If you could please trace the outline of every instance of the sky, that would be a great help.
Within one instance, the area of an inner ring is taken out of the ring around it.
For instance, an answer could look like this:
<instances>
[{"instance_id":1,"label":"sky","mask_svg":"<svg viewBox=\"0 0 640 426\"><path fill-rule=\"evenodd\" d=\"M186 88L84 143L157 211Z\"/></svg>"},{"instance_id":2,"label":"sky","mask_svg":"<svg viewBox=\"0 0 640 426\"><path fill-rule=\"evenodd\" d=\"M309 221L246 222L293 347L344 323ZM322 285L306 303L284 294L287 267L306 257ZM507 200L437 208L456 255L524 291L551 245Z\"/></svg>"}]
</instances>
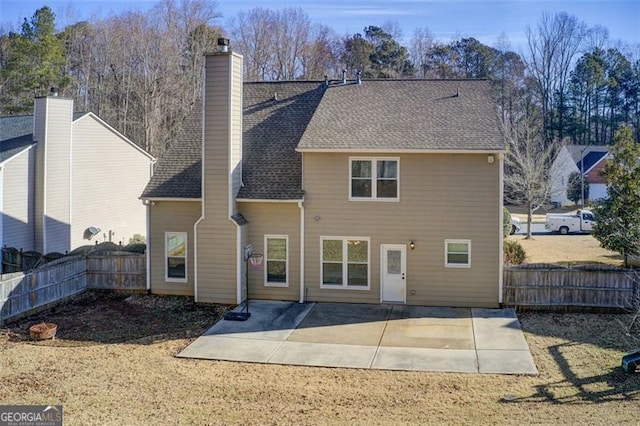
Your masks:
<instances>
[{"instance_id":1,"label":"sky","mask_svg":"<svg viewBox=\"0 0 640 426\"><path fill-rule=\"evenodd\" d=\"M362 32L365 27L371 25L381 26L390 21L396 23L402 31L401 41L408 41L416 28L428 28L439 41L447 42L459 37L474 37L488 45L495 45L501 34L506 34L514 50L518 51L525 47L527 26L534 28L543 12L553 13L563 11L575 16L590 26L600 25L609 29L610 39L640 45L640 0L406 0L283 0L279 1L261 0L218 0L217 9L223 16L213 24L225 25L227 20L239 12L258 7L276 10L286 7L301 7L314 23L326 24L340 35ZM146 10L157 4L157 0L0 0L0 25L6 29L18 31L23 18L32 16L35 11L46 4L55 12L58 23L62 26L93 17L107 17L128 10Z\"/></svg>"}]
</instances>

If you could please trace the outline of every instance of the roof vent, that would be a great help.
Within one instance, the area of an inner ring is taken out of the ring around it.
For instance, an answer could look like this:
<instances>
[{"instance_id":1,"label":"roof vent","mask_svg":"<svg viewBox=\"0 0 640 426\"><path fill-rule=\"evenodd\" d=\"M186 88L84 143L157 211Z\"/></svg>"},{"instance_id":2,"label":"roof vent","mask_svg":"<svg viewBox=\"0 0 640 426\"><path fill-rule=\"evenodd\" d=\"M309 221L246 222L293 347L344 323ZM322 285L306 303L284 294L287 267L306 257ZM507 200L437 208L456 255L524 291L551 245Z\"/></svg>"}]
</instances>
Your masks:
<instances>
[{"instance_id":1,"label":"roof vent","mask_svg":"<svg viewBox=\"0 0 640 426\"><path fill-rule=\"evenodd\" d=\"M328 75L325 75L324 78L324 82L325 86L329 86L329 80Z\"/></svg>"},{"instance_id":2,"label":"roof vent","mask_svg":"<svg viewBox=\"0 0 640 426\"><path fill-rule=\"evenodd\" d=\"M357 74L357 84L360 85L362 84L361 75L361 71L358 71Z\"/></svg>"},{"instance_id":3,"label":"roof vent","mask_svg":"<svg viewBox=\"0 0 640 426\"><path fill-rule=\"evenodd\" d=\"M276 101L280 100L278 99L278 95L277 92L274 92L273 100Z\"/></svg>"},{"instance_id":4,"label":"roof vent","mask_svg":"<svg viewBox=\"0 0 640 426\"><path fill-rule=\"evenodd\" d=\"M342 71L342 84L346 84L347 81L346 76L347 71L348 70L344 69Z\"/></svg>"},{"instance_id":5,"label":"roof vent","mask_svg":"<svg viewBox=\"0 0 640 426\"><path fill-rule=\"evenodd\" d=\"M225 53L229 51L229 39L227 38L218 38L217 41L217 46L218 52Z\"/></svg>"},{"instance_id":6,"label":"roof vent","mask_svg":"<svg viewBox=\"0 0 640 426\"><path fill-rule=\"evenodd\" d=\"M55 97L57 97L58 96L58 92L57 88L53 87L52 88L51 86L49 95Z\"/></svg>"}]
</instances>

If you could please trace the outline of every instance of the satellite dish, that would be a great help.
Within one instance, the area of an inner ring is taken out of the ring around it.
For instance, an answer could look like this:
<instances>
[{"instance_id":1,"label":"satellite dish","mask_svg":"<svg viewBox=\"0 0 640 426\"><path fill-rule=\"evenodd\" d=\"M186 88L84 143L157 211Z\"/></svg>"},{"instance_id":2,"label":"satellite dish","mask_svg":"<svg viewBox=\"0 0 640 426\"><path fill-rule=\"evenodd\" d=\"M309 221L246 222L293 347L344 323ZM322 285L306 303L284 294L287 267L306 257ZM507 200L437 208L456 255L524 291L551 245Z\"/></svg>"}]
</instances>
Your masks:
<instances>
[{"instance_id":1,"label":"satellite dish","mask_svg":"<svg viewBox=\"0 0 640 426\"><path fill-rule=\"evenodd\" d=\"M84 239L90 240L95 236L101 231L100 228L95 227L91 226L92 227L88 227L84 232Z\"/></svg>"}]
</instances>

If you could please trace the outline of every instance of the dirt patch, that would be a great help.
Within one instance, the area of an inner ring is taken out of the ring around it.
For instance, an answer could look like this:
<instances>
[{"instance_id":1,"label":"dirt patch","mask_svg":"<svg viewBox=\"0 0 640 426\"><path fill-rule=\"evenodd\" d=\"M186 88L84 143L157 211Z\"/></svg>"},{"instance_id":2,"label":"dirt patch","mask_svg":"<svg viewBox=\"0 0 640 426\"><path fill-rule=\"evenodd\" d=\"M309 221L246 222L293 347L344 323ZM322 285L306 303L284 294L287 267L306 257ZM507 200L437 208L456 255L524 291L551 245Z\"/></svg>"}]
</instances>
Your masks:
<instances>
[{"instance_id":1,"label":"dirt patch","mask_svg":"<svg viewBox=\"0 0 640 426\"><path fill-rule=\"evenodd\" d=\"M622 354L630 347L620 323L628 320L625 315L521 313L520 320L540 375L535 377L481 374L448 374L302 367L178 359L174 357L201 332L213 324L228 307L222 306L195 306L186 298L169 298L150 296L125 296L113 294L88 293L57 309L0 329L0 400L5 404L63 404L66 424L397 424L401 423L492 424L630 424L637 423L640 398L640 374L628 375L619 367ZM42 319L60 324L58 339L47 343L27 341L27 326Z\"/></svg>"},{"instance_id":2,"label":"dirt patch","mask_svg":"<svg viewBox=\"0 0 640 426\"><path fill-rule=\"evenodd\" d=\"M622 258L618 253L601 248L599 241L589 234L581 235L565 235L550 234L546 235L535 235L530 240L521 235L517 235L509 236L508 239L517 241L522 245L526 252L526 263L547 263L568 266L569 264L573 265L588 264L607 264L617 266L621 266L623 262Z\"/></svg>"},{"instance_id":3,"label":"dirt patch","mask_svg":"<svg viewBox=\"0 0 640 426\"><path fill-rule=\"evenodd\" d=\"M196 305L191 298L170 296L163 297L140 295L130 295L108 291L89 291L70 299L67 303L61 304L41 313L18 322L11 323L2 331L10 342L30 340L28 330L32 324L43 322L58 324L56 339L29 343L50 346L73 346L106 343L151 342L176 336L198 336L220 318L231 307L223 305Z\"/></svg>"}]
</instances>

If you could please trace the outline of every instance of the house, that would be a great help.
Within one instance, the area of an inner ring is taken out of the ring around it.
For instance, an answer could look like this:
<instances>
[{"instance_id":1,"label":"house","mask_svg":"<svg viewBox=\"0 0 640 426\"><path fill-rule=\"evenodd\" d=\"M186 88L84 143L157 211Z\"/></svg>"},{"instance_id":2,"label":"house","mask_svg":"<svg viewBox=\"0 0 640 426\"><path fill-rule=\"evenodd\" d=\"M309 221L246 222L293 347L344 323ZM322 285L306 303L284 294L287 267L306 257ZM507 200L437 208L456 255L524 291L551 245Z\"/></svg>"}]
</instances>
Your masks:
<instances>
[{"instance_id":1,"label":"house","mask_svg":"<svg viewBox=\"0 0 640 426\"><path fill-rule=\"evenodd\" d=\"M574 173L582 174L586 179L588 186L588 199L593 200L604 198L607 196L607 189L603 179L600 173L604 167L609 156L608 152L610 147L607 145L573 145L569 144L563 146L559 151L551 167L552 190L551 201L556 204L564 206L575 204L567 198L567 187L570 175Z\"/></svg>"},{"instance_id":2,"label":"house","mask_svg":"<svg viewBox=\"0 0 640 426\"><path fill-rule=\"evenodd\" d=\"M281 300L497 307L502 299L502 175L505 146L491 98L488 80L436 80L306 81L242 83L242 56L229 50L223 41L220 51L206 56L203 110L194 115L157 165L154 175L141 196L149 208L148 287L152 293L190 295L198 302L237 304L248 298Z\"/></svg>"},{"instance_id":3,"label":"house","mask_svg":"<svg viewBox=\"0 0 640 426\"><path fill-rule=\"evenodd\" d=\"M153 157L125 137L93 113L73 113L73 100L53 95L36 98L33 115L0 117L0 245L29 251L34 250L44 253L69 251L79 246L105 240L127 243L134 234L146 235L146 209L139 199L139 195L151 177Z\"/></svg>"}]
</instances>

